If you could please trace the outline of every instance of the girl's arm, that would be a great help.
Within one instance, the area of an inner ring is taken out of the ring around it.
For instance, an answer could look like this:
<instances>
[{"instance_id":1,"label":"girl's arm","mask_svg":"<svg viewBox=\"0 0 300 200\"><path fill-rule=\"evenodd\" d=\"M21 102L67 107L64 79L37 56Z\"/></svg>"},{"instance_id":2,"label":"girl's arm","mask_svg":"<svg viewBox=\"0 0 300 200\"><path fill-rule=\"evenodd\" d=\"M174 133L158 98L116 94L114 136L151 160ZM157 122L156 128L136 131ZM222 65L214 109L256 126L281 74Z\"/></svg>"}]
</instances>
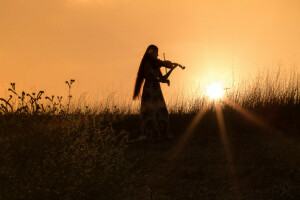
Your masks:
<instances>
[{"instance_id":1,"label":"girl's arm","mask_svg":"<svg viewBox=\"0 0 300 200\"><path fill-rule=\"evenodd\" d=\"M172 67L163 77L164 79L168 79L168 78L173 70L178 66L174 66L176 67Z\"/></svg>"},{"instance_id":2,"label":"girl's arm","mask_svg":"<svg viewBox=\"0 0 300 200\"><path fill-rule=\"evenodd\" d=\"M158 68L159 73L158 74L154 73L153 66L149 63L145 63L144 68L144 73L146 80L156 81L164 83L169 83L169 81L166 77L162 75L161 71Z\"/></svg>"},{"instance_id":3,"label":"girl's arm","mask_svg":"<svg viewBox=\"0 0 300 200\"><path fill-rule=\"evenodd\" d=\"M167 76L166 78L166 75L163 76L160 70L159 71L158 69L159 73L158 77L159 79L158 78L159 82L166 83L170 84L168 83L170 82L167 78L169 77Z\"/></svg>"}]
</instances>

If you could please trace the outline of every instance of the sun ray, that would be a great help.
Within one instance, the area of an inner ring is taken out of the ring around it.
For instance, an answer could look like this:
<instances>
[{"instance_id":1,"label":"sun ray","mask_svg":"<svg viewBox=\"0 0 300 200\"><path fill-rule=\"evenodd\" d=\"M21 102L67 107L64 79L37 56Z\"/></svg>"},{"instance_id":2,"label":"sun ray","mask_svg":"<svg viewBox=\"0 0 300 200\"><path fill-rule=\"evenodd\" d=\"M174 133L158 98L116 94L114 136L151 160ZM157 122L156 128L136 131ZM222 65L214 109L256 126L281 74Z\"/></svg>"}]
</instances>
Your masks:
<instances>
[{"instance_id":1,"label":"sun ray","mask_svg":"<svg viewBox=\"0 0 300 200\"><path fill-rule=\"evenodd\" d=\"M256 116L245 109L243 107L228 99L227 98L226 103L241 114L250 121L257 125L258 126L269 132L274 132L274 129L272 128L262 119L257 116Z\"/></svg>"},{"instance_id":2,"label":"sun ray","mask_svg":"<svg viewBox=\"0 0 300 200\"><path fill-rule=\"evenodd\" d=\"M205 103L202 108L197 114L189 125L185 132L182 135L167 153L168 156L165 163L160 163L157 167L162 175L163 174L165 175L163 176L159 176L161 177L158 181L163 182L161 181L165 181L167 174L171 172L173 167L174 167L176 162L176 158L180 153L191 137L196 127L202 119L208 108L208 107L207 103Z\"/></svg>"},{"instance_id":3,"label":"sun ray","mask_svg":"<svg viewBox=\"0 0 300 200\"><path fill-rule=\"evenodd\" d=\"M191 122L186 130L183 134L179 139L178 141L173 147L170 151L170 155L174 158L181 152L183 148L189 140L191 137L196 127L199 123L203 117L206 112L208 108L208 107L207 103L205 103L202 108L197 114L194 118L192 122Z\"/></svg>"},{"instance_id":4,"label":"sun ray","mask_svg":"<svg viewBox=\"0 0 300 200\"><path fill-rule=\"evenodd\" d=\"M219 128L222 144L224 148L226 158L229 168L229 172L231 176L233 185L236 189L235 191L237 196L237 199L241 199L240 195L240 191L238 177L234 166L233 155L231 149L230 144L228 140L225 123L222 111L219 103L215 103L216 113Z\"/></svg>"},{"instance_id":5,"label":"sun ray","mask_svg":"<svg viewBox=\"0 0 300 200\"><path fill-rule=\"evenodd\" d=\"M227 136L225 124L223 114L219 104L217 103L215 103L216 112L218 124L219 125L219 129L221 137L222 143L224 146L226 152L230 152L230 147ZM232 153L228 154L230 158L230 161L232 157L231 154Z\"/></svg>"},{"instance_id":6,"label":"sun ray","mask_svg":"<svg viewBox=\"0 0 300 200\"><path fill-rule=\"evenodd\" d=\"M293 140L290 138L286 137L279 131L275 129L269 125L260 117L256 116L241 106L232 101L231 102L228 98L226 101L227 105L228 105L238 112L247 119L251 122L253 123L264 130L265 132L266 133L275 137L281 140L281 142L285 143L285 145L289 148L294 148L299 149L299 143L296 142L298 141Z\"/></svg>"}]
</instances>

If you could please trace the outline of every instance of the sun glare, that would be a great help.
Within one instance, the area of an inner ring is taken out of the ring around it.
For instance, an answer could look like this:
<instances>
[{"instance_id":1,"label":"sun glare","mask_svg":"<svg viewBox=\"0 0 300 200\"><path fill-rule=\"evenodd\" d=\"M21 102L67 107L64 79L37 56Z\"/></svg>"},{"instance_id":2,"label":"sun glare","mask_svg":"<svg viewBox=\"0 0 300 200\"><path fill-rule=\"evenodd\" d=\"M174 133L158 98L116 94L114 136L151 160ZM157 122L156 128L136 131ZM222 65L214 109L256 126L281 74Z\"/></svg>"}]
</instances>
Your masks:
<instances>
[{"instance_id":1,"label":"sun glare","mask_svg":"<svg viewBox=\"0 0 300 200\"><path fill-rule=\"evenodd\" d=\"M216 83L214 83L212 84L208 86L207 85L206 92L206 93L210 99L218 99L222 98L225 92L225 91L220 84Z\"/></svg>"}]
</instances>

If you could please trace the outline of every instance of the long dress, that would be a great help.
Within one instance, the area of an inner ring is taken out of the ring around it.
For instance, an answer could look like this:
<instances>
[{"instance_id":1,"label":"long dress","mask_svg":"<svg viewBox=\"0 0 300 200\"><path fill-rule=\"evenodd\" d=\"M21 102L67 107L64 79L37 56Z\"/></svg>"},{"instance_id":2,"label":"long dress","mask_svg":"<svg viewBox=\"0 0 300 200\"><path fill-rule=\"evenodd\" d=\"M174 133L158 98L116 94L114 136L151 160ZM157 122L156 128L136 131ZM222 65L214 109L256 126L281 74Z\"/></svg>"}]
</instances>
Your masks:
<instances>
[{"instance_id":1,"label":"long dress","mask_svg":"<svg viewBox=\"0 0 300 200\"><path fill-rule=\"evenodd\" d=\"M163 96L158 78L161 74L159 67L155 67L150 63L148 62L144 64L144 72L145 82L143 88L141 103L140 117L141 119L141 128L142 134L152 141L154 141L166 138L169 136L169 119L168 112L165 101Z\"/></svg>"}]
</instances>

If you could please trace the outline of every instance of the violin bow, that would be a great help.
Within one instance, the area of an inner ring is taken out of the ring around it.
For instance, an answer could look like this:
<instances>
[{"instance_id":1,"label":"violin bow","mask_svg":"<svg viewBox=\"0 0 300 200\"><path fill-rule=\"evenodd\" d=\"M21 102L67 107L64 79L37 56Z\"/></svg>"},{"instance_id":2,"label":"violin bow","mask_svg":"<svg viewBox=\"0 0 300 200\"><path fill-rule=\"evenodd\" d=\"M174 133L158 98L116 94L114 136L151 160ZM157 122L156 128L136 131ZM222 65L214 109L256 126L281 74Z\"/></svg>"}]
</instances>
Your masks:
<instances>
[{"instance_id":1,"label":"violin bow","mask_svg":"<svg viewBox=\"0 0 300 200\"><path fill-rule=\"evenodd\" d=\"M163 56L165 62L165 53L163 53ZM167 75L167 68L165 66L165 71Z\"/></svg>"}]
</instances>

